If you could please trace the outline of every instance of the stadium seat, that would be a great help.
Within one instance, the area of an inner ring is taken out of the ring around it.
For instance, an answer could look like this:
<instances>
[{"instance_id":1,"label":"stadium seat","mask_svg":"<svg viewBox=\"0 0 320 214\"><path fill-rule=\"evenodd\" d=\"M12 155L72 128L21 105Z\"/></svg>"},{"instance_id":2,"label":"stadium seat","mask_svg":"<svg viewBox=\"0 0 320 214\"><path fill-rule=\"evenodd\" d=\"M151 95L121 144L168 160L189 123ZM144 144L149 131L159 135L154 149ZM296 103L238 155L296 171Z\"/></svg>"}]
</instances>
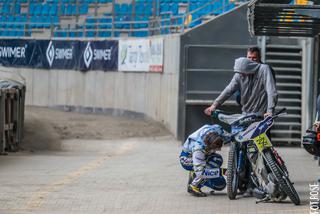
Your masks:
<instances>
[{"instance_id":1,"label":"stadium seat","mask_svg":"<svg viewBox=\"0 0 320 214\"><path fill-rule=\"evenodd\" d=\"M89 13L88 12L88 8L89 10L88 5L89 4L85 3L83 5L82 3L79 9L79 14L82 15Z\"/></svg>"},{"instance_id":2,"label":"stadium seat","mask_svg":"<svg viewBox=\"0 0 320 214\"><path fill-rule=\"evenodd\" d=\"M99 28L104 29L111 29L112 27L112 18L108 18L106 17L104 18L100 18L99 23Z\"/></svg>"},{"instance_id":3,"label":"stadium seat","mask_svg":"<svg viewBox=\"0 0 320 214\"><path fill-rule=\"evenodd\" d=\"M0 27L14 28L3 34L20 36L24 28L47 28L60 26L60 16L70 16L72 20L85 20L84 23L76 23L82 25L84 29L89 29L80 34L76 29L70 29L70 36L67 28L54 33L55 36L64 37L68 36L73 37L86 36L93 37L97 36L102 37L109 37L113 34L108 30L112 28L112 17L117 22L114 26L115 30L125 29L123 34L127 35L131 27L138 30L130 35L140 37L148 36L148 31L143 30L149 27L149 22L150 16L159 15L161 26L169 26L159 31L164 34L170 33L169 27L172 25L178 26L183 24L183 15L178 12L187 7L181 3L190 4L188 9L190 12L197 10L193 15L193 19L210 14L218 15L235 7L235 3L228 0L218 0L213 2L209 0L161 0L157 1L151 0L137 0L133 3L128 3L128 1L117 1L114 6L114 14L111 14L108 9L102 16L99 7L114 2L111 0L14 0L0 0L1 6ZM98 8L99 12L98 16L83 18L93 6ZM189 27L194 27L202 23L201 19L191 23ZM114 34L116 37L122 35L118 30ZM198 10L196 9L210 3L210 5ZM77 16L79 15L84 16L79 19L71 16ZM125 22L135 20L133 24ZM24 35L30 35L29 31ZM31 24L26 24L29 20ZM66 17L61 18L66 20ZM228 5L223 9L222 7Z\"/></svg>"},{"instance_id":4,"label":"stadium seat","mask_svg":"<svg viewBox=\"0 0 320 214\"><path fill-rule=\"evenodd\" d=\"M85 36L88 37L95 37L95 31L86 31L86 32Z\"/></svg>"},{"instance_id":5,"label":"stadium seat","mask_svg":"<svg viewBox=\"0 0 320 214\"><path fill-rule=\"evenodd\" d=\"M111 37L111 32L109 31L99 31L98 34L99 37Z\"/></svg>"},{"instance_id":6,"label":"stadium seat","mask_svg":"<svg viewBox=\"0 0 320 214\"><path fill-rule=\"evenodd\" d=\"M44 4L42 8L41 15L44 16L48 16L50 12L50 8L49 4Z\"/></svg>"},{"instance_id":7,"label":"stadium seat","mask_svg":"<svg viewBox=\"0 0 320 214\"><path fill-rule=\"evenodd\" d=\"M14 14L20 14L21 10L21 8L20 4L15 4L14 7L14 12L13 10Z\"/></svg>"},{"instance_id":8,"label":"stadium seat","mask_svg":"<svg viewBox=\"0 0 320 214\"><path fill-rule=\"evenodd\" d=\"M10 14L10 4L4 3L2 6L1 14L6 15Z\"/></svg>"},{"instance_id":9,"label":"stadium seat","mask_svg":"<svg viewBox=\"0 0 320 214\"><path fill-rule=\"evenodd\" d=\"M57 15L58 11L58 5L56 4L51 4L49 8L49 14L50 16L54 16Z\"/></svg>"},{"instance_id":10,"label":"stadium seat","mask_svg":"<svg viewBox=\"0 0 320 214\"><path fill-rule=\"evenodd\" d=\"M42 5L38 4L35 5L34 14L36 16L40 16L41 14L42 9Z\"/></svg>"},{"instance_id":11,"label":"stadium seat","mask_svg":"<svg viewBox=\"0 0 320 214\"><path fill-rule=\"evenodd\" d=\"M97 19L90 17L89 16L86 20L86 25L85 25L87 29L95 29L96 27Z\"/></svg>"}]
</instances>

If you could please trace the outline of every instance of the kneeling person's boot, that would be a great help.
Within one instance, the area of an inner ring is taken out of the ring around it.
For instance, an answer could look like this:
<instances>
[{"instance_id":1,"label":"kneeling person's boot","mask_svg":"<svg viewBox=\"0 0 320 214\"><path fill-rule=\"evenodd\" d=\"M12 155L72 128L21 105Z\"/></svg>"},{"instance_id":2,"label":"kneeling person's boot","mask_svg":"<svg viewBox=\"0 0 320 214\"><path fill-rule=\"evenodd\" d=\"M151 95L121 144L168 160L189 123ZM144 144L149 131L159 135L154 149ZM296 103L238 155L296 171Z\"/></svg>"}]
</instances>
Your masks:
<instances>
[{"instance_id":1,"label":"kneeling person's boot","mask_svg":"<svg viewBox=\"0 0 320 214\"><path fill-rule=\"evenodd\" d=\"M189 173L188 186L191 184L195 177L195 175L194 171L190 171Z\"/></svg>"},{"instance_id":2,"label":"kneeling person's boot","mask_svg":"<svg viewBox=\"0 0 320 214\"><path fill-rule=\"evenodd\" d=\"M200 187L195 186L191 184L189 184L188 187L188 192L193 195L197 197L206 197L207 195L201 191Z\"/></svg>"}]
</instances>

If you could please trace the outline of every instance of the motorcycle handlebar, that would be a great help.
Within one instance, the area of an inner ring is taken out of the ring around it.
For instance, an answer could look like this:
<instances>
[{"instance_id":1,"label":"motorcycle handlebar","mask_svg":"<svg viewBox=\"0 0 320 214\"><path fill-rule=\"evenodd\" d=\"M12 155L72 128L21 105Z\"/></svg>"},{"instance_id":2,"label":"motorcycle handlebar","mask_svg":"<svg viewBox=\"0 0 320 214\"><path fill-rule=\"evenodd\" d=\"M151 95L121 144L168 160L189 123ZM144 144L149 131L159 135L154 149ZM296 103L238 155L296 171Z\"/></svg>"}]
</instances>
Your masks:
<instances>
[{"instance_id":1,"label":"motorcycle handlebar","mask_svg":"<svg viewBox=\"0 0 320 214\"><path fill-rule=\"evenodd\" d=\"M308 129L307 128L306 133L310 133L317 134L317 132L310 129Z\"/></svg>"},{"instance_id":2,"label":"motorcycle handlebar","mask_svg":"<svg viewBox=\"0 0 320 214\"><path fill-rule=\"evenodd\" d=\"M288 109L285 108L280 109L277 113L276 111L275 116L277 116L286 111Z\"/></svg>"}]
</instances>

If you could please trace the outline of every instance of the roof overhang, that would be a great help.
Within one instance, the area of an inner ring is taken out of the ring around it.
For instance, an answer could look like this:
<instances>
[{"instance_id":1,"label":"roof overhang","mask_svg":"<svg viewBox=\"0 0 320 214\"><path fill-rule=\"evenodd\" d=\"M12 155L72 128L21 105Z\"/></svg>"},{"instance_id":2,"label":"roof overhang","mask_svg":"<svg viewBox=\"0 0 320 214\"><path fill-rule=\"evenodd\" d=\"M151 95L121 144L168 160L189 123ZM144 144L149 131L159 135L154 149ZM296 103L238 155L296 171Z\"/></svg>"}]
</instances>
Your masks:
<instances>
[{"instance_id":1,"label":"roof overhang","mask_svg":"<svg viewBox=\"0 0 320 214\"><path fill-rule=\"evenodd\" d=\"M253 0L248 5L248 13L249 31L251 35L258 36L266 35L269 36L283 36L306 37L314 37L320 33L320 5L298 5L284 4L262 3L258 0Z\"/></svg>"}]
</instances>

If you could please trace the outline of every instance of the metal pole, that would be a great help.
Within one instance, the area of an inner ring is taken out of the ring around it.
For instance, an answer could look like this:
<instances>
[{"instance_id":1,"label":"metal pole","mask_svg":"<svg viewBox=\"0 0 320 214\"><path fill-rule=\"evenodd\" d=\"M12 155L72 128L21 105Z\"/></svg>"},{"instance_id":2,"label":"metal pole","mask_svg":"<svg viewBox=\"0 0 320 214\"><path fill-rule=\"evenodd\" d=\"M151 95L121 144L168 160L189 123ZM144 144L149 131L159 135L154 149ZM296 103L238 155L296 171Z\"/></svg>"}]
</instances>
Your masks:
<instances>
[{"instance_id":1,"label":"metal pole","mask_svg":"<svg viewBox=\"0 0 320 214\"><path fill-rule=\"evenodd\" d=\"M313 115L313 103L316 98L314 94L314 89L313 91L314 83L313 79L314 77L314 66L313 62L314 58L314 38L306 38L306 39L302 41L302 96L302 104L301 108L302 112L301 123L301 133L305 133L306 129L312 125L313 121L312 119Z\"/></svg>"},{"instance_id":2,"label":"metal pole","mask_svg":"<svg viewBox=\"0 0 320 214\"><path fill-rule=\"evenodd\" d=\"M262 62L266 62L266 36L259 36L258 39L258 46L260 47L261 53L261 60Z\"/></svg>"}]
</instances>

